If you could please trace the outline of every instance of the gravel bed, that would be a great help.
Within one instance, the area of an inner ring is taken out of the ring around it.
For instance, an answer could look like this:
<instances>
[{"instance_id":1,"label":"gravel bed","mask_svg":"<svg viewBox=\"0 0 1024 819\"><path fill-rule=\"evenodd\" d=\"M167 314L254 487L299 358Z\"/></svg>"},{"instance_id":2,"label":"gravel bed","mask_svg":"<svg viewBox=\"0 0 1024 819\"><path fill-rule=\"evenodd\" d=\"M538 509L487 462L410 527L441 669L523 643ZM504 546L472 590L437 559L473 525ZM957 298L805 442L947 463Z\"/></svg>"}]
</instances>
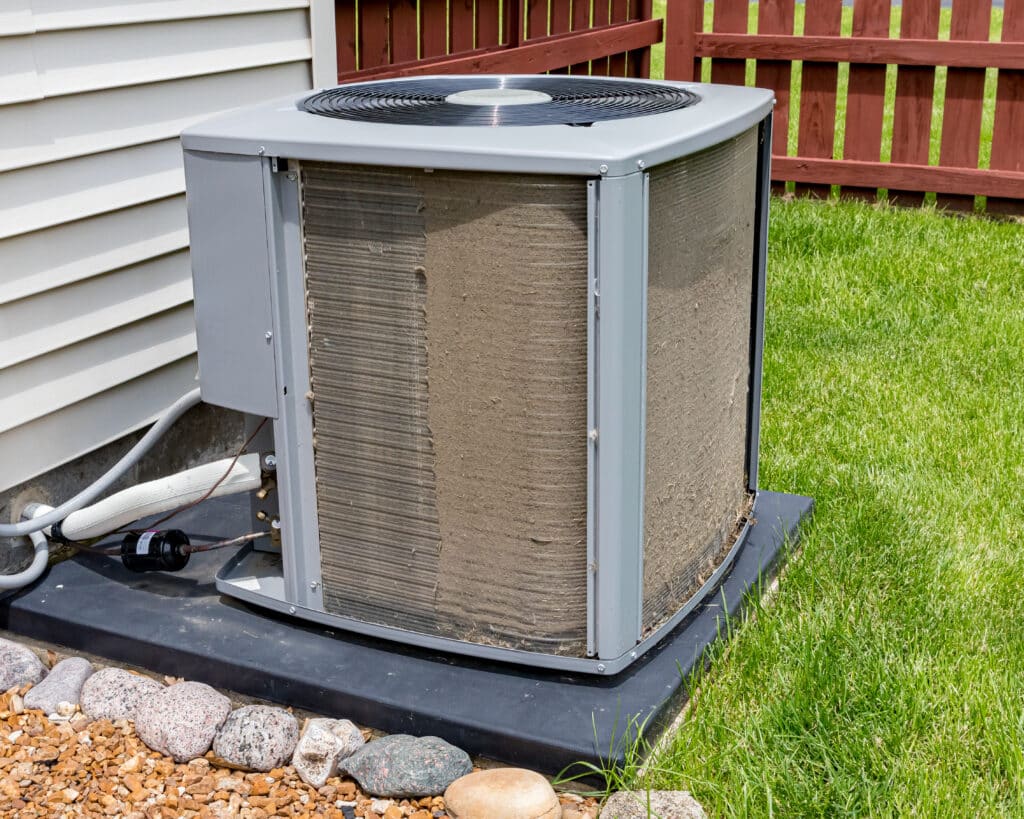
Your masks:
<instances>
[{"instance_id":1,"label":"gravel bed","mask_svg":"<svg viewBox=\"0 0 1024 819\"><path fill-rule=\"evenodd\" d=\"M0 816L25 818L70 816L121 817L128 819L167 819L181 817L263 819L274 816L380 819L450 819L442 794L404 799L385 799L366 794L352 778L332 775L319 789L305 783L290 764L264 772L248 772L231 767L210 750L203 756L181 764L144 745L129 719L90 719L75 706L55 715L26 707L25 698L33 685L29 682L0 694ZM563 819L597 819L598 801L573 794L559 794ZM367 742L381 735L368 729L359 729ZM473 760L473 771L492 766L485 760ZM59 657L47 650L46 665L52 667ZM310 715L296 713L302 724ZM164 678L169 685L180 681Z\"/></svg>"}]
</instances>

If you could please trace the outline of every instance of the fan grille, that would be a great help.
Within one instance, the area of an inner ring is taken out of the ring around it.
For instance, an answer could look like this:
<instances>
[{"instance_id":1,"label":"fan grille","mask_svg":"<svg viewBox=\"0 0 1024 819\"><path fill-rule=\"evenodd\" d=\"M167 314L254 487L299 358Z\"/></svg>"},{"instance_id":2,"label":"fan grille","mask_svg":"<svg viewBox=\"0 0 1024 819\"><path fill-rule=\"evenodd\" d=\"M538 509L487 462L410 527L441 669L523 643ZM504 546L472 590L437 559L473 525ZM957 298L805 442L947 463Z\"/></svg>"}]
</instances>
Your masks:
<instances>
[{"instance_id":1,"label":"fan grille","mask_svg":"<svg viewBox=\"0 0 1024 819\"><path fill-rule=\"evenodd\" d=\"M684 109L699 102L699 96L685 89L648 82L582 77L537 76L511 77L482 75L469 77L439 77L404 79L362 85L340 86L313 94L299 103L300 109L316 115L363 122L441 126L474 126L478 127L556 125L586 126L595 122L645 116ZM468 105L449 102L446 97L454 93L479 89L509 89L539 91L550 96L550 101L521 105Z\"/></svg>"}]
</instances>

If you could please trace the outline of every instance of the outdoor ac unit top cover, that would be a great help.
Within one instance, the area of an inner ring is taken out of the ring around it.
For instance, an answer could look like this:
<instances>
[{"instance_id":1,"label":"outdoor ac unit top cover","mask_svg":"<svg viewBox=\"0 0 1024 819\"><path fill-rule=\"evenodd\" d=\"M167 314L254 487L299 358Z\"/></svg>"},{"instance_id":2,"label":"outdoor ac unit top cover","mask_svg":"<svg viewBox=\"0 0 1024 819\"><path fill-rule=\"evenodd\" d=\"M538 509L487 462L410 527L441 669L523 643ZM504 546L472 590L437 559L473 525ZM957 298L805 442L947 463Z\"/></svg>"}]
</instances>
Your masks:
<instances>
[{"instance_id":1,"label":"outdoor ac unit top cover","mask_svg":"<svg viewBox=\"0 0 1024 819\"><path fill-rule=\"evenodd\" d=\"M334 162L446 169L621 176L705 149L748 130L770 113L775 99L771 90L744 87L607 78L522 75L508 76L482 75L469 77L431 76L350 84L331 90L293 96L232 112L190 127L181 135L184 149L246 155L262 155Z\"/></svg>"}]
</instances>

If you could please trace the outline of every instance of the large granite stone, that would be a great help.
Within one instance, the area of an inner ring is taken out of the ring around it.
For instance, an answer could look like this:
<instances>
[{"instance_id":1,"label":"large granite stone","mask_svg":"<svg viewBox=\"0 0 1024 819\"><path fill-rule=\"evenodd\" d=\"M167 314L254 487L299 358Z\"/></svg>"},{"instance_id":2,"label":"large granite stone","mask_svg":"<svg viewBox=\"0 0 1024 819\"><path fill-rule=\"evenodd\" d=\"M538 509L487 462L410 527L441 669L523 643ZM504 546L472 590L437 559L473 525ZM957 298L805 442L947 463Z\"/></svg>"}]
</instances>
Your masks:
<instances>
[{"instance_id":1,"label":"large granite stone","mask_svg":"<svg viewBox=\"0 0 1024 819\"><path fill-rule=\"evenodd\" d=\"M686 791L621 791L611 795L600 812L600 819L648 819L648 817L660 817L660 819L708 819L700 804Z\"/></svg>"},{"instance_id":2,"label":"large granite stone","mask_svg":"<svg viewBox=\"0 0 1024 819\"><path fill-rule=\"evenodd\" d=\"M299 740L292 758L292 764L303 781L316 788L322 787L327 779L337 774L339 762L351 755L366 743L361 732L352 721L316 718L308 721Z\"/></svg>"},{"instance_id":3,"label":"large granite stone","mask_svg":"<svg viewBox=\"0 0 1024 819\"><path fill-rule=\"evenodd\" d=\"M298 740L299 730L294 716L283 709L264 705L249 705L237 709L230 714L214 738L213 752L234 767L255 771L267 771L285 764L291 756Z\"/></svg>"},{"instance_id":4,"label":"large granite stone","mask_svg":"<svg viewBox=\"0 0 1024 819\"><path fill-rule=\"evenodd\" d=\"M24 699L25 708L38 709L47 714L56 713L61 702L79 706L81 692L84 684L94 671L90 661L80 657L70 657L56 664L44 679L28 691Z\"/></svg>"},{"instance_id":5,"label":"large granite stone","mask_svg":"<svg viewBox=\"0 0 1024 819\"><path fill-rule=\"evenodd\" d=\"M21 686L27 683L36 684L46 676L46 668L33 651L26 647L15 642L0 638L0 692Z\"/></svg>"},{"instance_id":6,"label":"large granite stone","mask_svg":"<svg viewBox=\"0 0 1024 819\"><path fill-rule=\"evenodd\" d=\"M546 778L533 771L515 768L497 768L470 773L453 782L444 793L445 807L452 819L561 819L562 809L553 789Z\"/></svg>"},{"instance_id":7,"label":"large granite stone","mask_svg":"<svg viewBox=\"0 0 1024 819\"><path fill-rule=\"evenodd\" d=\"M208 685L196 682L182 682L165 688L152 697L143 700L136 711L135 728L140 739L150 748L173 758L178 762L185 762L203 755L209 750L215 736L231 711L230 701Z\"/></svg>"},{"instance_id":8,"label":"large granite stone","mask_svg":"<svg viewBox=\"0 0 1024 819\"><path fill-rule=\"evenodd\" d=\"M376 796L399 798L410 798L441 794L453 781L471 772L472 766L469 756L463 751L437 737L428 736L419 738L408 735L397 734L384 737L369 743L339 764L340 771L353 777L367 793Z\"/></svg>"},{"instance_id":9,"label":"large granite stone","mask_svg":"<svg viewBox=\"0 0 1024 819\"><path fill-rule=\"evenodd\" d=\"M82 712L93 719L108 719L112 721L120 719L135 720L136 711L142 702L157 695L165 687L153 679L135 674L119 668L105 668L95 673L86 680L82 688L80 703Z\"/></svg>"}]
</instances>

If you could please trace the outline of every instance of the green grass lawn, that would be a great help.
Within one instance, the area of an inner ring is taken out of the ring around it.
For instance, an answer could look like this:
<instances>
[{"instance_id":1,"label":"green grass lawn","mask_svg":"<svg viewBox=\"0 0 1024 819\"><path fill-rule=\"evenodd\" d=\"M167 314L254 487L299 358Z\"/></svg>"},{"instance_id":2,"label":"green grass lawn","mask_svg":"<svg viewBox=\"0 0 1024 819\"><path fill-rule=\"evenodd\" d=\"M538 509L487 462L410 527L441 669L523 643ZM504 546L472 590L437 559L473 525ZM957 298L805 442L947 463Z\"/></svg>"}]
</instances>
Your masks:
<instances>
[{"instance_id":1,"label":"green grass lawn","mask_svg":"<svg viewBox=\"0 0 1024 819\"><path fill-rule=\"evenodd\" d=\"M773 200L771 219L761 469L762 487L815 496L817 512L769 603L752 601L751 615L717 651L709 671L691 682L695 695L681 725L643 776L629 771L633 785L691 789L713 816L1024 816L1024 317L1024 225L857 203ZM937 73L931 161L937 161L945 71ZM840 69L836 149L841 150L847 66ZM890 69L883 159L888 157L895 76ZM983 122L982 165L986 165L993 117L990 102ZM663 54L654 52L652 75L661 76ZM948 36L949 10L943 10L942 36ZM1000 12L993 19L993 38L999 38ZM790 131L790 154L795 153L795 128Z\"/></svg>"},{"instance_id":2,"label":"green grass lawn","mask_svg":"<svg viewBox=\"0 0 1024 819\"><path fill-rule=\"evenodd\" d=\"M772 601L739 629L702 680L681 728L641 785L690 788L715 816L911 815L956 816L965 804L967 816L1024 815L1024 541L1021 487L1024 483L1024 229L1018 224L848 203L827 204L773 201L767 316L761 486L815 496L817 512Z\"/></svg>"}]
</instances>

